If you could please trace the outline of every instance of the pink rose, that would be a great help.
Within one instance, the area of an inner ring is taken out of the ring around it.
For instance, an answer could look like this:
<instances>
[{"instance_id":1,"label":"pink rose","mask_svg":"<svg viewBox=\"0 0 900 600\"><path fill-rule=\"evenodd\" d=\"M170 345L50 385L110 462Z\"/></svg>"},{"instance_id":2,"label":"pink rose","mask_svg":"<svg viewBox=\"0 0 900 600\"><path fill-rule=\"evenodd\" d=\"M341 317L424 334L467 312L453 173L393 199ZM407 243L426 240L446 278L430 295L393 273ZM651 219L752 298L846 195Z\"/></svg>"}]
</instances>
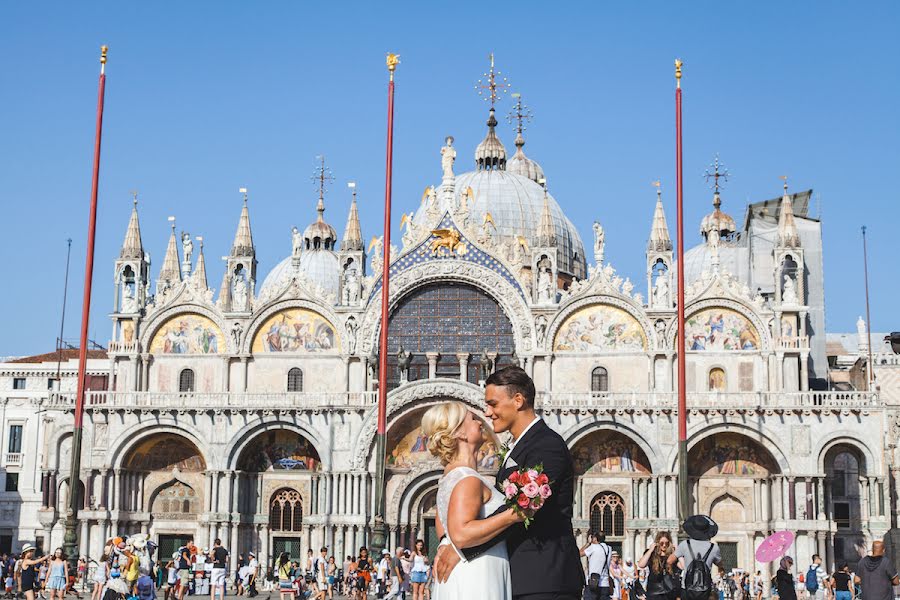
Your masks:
<instances>
[{"instance_id":1,"label":"pink rose","mask_svg":"<svg viewBox=\"0 0 900 600\"><path fill-rule=\"evenodd\" d=\"M523 485L522 491L529 499L534 498L538 496L540 492L540 488L535 482L530 482L524 486Z\"/></svg>"},{"instance_id":2,"label":"pink rose","mask_svg":"<svg viewBox=\"0 0 900 600\"><path fill-rule=\"evenodd\" d=\"M536 497L538 498L533 499L530 506L531 509L535 510L539 509L542 505L542 501L540 497Z\"/></svg>"},{"instance_id":3,"label":"pink rose","mask_svg":"<svg viewBox=\"0 0 900 600\"><path fill-rule=\"evenodd\" d=\"M536 482L539 485L549 484L549 479L547 475L545 473L541 473L536 480Z\"/></svg>"},{"instance_id":4,"label":"pink rose","mask_svg":"<svg viewBox=\"0 0 900 600\"><path fill-rule=\"evenodd\" d=\"M523 494L519 494L519 496L517 500L517 504L523 509L528 508L528 507L530 503L530 499L526 496Z\"/></svg>"},{"instance_id":5,"label":"pink rose","mask_svg":"<svg viewBox=\"0 0 900 600\"><path fill-rule=\"evenodd\" d=\"M519 479L519 474L517 471L513 471L509 476L508 480L513 483L517 483Z\"/></svg>"},{"instance_id":6,"label":"pink rose","mask_svg":"<svg viewBox=\"0 0 900 600\"><path fill-rule=\"evenodd\" d=\"M536 481L538 479L539 475L538 471L534 469L528 469L527 473L529 477L532 481Z\"/></svg>"},{"instance_id":7,"label":"pink rose","mask_svg":"<svg viewBox=\"0 0 900 600\"><path fill-rule=\"evenodd\" d=\"M504 488L504 493L507 499L511 499L517 495L517 487L513 484L507 482Z\"/></svg>"},{"instance_id":8,"label":"pink rose","mask_svg":"<svg viewBox=\"0 0 900 600\"><path fill-rule=\"evenodd\" d=\"M552 491L549 485L545 484L539 487L539 494L542 499L546 499L552 495Z\"/></svg>"}]
</instances>

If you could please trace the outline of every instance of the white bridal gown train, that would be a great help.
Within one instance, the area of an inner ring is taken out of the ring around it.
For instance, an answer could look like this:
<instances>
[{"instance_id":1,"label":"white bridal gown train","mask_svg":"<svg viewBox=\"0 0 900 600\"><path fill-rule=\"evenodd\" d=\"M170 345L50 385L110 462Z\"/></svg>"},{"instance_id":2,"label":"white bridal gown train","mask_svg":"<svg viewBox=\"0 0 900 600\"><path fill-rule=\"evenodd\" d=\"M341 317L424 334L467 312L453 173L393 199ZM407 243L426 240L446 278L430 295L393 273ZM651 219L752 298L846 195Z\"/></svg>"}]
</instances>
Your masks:
<instances>
[{"instance_id":1,"label":"white bridal gown train","mask_svg":"<svg viewBox=\"0 0 900 600\"><path fill-rule=\"evenodd\" d=\"M459 600L469 598L479 598L479 600L511 600L511 579L506 543L502 541L492 546L488 551L471 561L458 563L445 583L435 583L431 600ZM439 517L446 530L448 510L451 494L457 483L467 477L477 477L491 492L491 499L481 507L479 518L484 518L492 513L504 503L504 498L494 487L494 483L469 467L456 467L440 479L437 496L437 508ZM445 538L443 544L448 544L449 540Z\"/></svg>"}]
</instances>

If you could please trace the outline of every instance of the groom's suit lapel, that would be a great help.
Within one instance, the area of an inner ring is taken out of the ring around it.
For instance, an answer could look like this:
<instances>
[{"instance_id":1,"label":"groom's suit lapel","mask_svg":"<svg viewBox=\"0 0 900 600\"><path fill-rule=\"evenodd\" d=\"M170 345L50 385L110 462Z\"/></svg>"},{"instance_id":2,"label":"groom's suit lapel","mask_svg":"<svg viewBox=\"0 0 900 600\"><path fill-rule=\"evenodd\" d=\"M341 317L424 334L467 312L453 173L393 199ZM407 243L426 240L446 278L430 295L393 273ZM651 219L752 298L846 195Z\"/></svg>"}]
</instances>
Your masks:
<instances>
[{"instance_id":1,"label":"groom's suit lapel","mask_svg":"<svg viewBox=\"0 0 900 600\"><path fill-rule=\"evenodd\" d=\"M524 454L526 447L538 433L542 429L547 427L543 419L539 419L522 437L501 464L496 477L496 488L502 493L501 484L514 469L529 467L535 465L524 465L517 459ZM510 466L511 460L515 462L517 466Z\"/></svg>"}]
</instances>

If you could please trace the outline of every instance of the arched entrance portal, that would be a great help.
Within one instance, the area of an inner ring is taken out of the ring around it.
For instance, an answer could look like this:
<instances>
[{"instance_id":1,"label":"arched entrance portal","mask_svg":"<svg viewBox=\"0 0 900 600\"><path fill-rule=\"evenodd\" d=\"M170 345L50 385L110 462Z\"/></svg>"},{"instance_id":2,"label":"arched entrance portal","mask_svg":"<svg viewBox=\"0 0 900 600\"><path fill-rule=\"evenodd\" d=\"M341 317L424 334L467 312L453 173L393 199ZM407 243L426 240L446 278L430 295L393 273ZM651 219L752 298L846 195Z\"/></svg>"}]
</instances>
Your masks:
<instances>
[{"instance_id":1,"label":"arched entrance portal","mask_svg":"<svg viewBox=\"0 0 900 600\"><path fill-rule=\"evenodd\" d=\"M689 451L688 468L692 499L696 512L709 515L719 524L719 533L716 539L722 554L722 565L726 570L753 565L755 548L774 517L771 510L771 495L781 493L781 480L771 477L780 473L778 465L771 453L758 442L742 434L731 432L723 432L708 436L694 445Z\"/></svg>"},{"instance_id":2,"label":"arched entrance portal","mask_svg":"<svg viewBox=\"0 0 900 600\"><path fill-rule=\"evenodd\" d=\"M826 512L830 520L835 524L837 529L833 537L834 565L846 561L851 569L855 569L860 556L868 553L862 528L862 487L860 482L864 480L866 473L866 467L864 458L857 448L847 445L837 445L829 450L825 456L826 486L825 484Z\"/></svg>"},{"instance_id":3,"label":"arched entrance portal","mask_svg":"<svg viewBox=\"0 0 900 600\"><path fill-rule=\"evenodd\" d=\"M202 531L198 521L199 515L205 512L208 495L206 476L206 461L194 443L185 437L175 433L159 433L144 438L124 455L115 491L115 505L126 519L120 522L120 531L110 535L124 535L143 530L158 541L160 556L170 555L189 540L206 540L208 532ZM126 520L132 516L149 515L149 520Z\"/></svg>"},{"instance_id":4,"label":"arched entrance portal","mask_svg":"<svg viewBox=\"0 0 900 600\"><path fill-rule=\"evenodd\" d=\"M311 527L305 522L305 516L313 512L321 462L319 452L308 439L299 433L288 429L272 429L260 433L250 440L239 454L237 461L237 510L240 514L240 521L232 534L232 547L259 548L259 558L270 562L282 552L287 552L292 559L299 560L305 556L306 549L327 544L331 549L331 540L313 539Z\"/></svg>"}]
</instances>

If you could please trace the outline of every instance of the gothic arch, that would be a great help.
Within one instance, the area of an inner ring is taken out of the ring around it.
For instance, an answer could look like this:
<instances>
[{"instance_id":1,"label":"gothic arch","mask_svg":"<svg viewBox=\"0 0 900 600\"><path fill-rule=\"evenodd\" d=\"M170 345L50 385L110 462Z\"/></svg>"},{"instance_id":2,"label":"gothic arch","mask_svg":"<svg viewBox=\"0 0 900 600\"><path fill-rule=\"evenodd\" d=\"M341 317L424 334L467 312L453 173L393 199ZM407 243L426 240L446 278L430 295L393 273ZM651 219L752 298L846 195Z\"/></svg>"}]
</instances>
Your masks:
<instances>
[{"instance_id":1,"label":"gothic arch","mask_svg":"<svg viewBox=\"0 0 900 600\"><path fill-rule=\"evenodd\" d=\"M726 492L714 498L709 502L709 506L704 513L709 515L719 523L743 523L747 522L746 515L747 508L740 499L728 492ZM740 511L740 515L724 512L730 509L733 511L735 506L739 507Z\"/></svg>"},{"instance_id":2,"label":"gothic arch","mask_svg":"<svg viewBox=\"0 0 900 600\"><path fill-rule=\"evenodd\" d=\"M148 438L158 435L167 433L183 437L197 449L207 469L214 469L218 466L212 459L212 454L208 447L201 441L205 437L195 429L182 423L174 424L165 424L157 422L152 428L143 429L136 433L130 428L120 434L118 438L110 443L107 455L109 465L113 468L124 468L124 459L142 442Z\"/></svg>"},{"instance_id":3,"label":"gothic arch","mask_svg":"<svg viewBox=\"0 0 900 600\"><path fill-rule=\"evenodd\" d=\"M667 471L662 457L656 450L656 446L650 443L644 435L635 429L621 423L613 421L598 421L600 420L577 424L561 434L571 451L581 440L596 432L609 431L620 434L632 441L640 448L648 459L651 472L656 473Z\"/></svg>"},{"instance_id":4,"label":"gothic arch","mask_svg":"<svg viewBox=\"0 0 900 600\"><path fill-rule=\"evenodd\" d=\"M176 304L158 312L153 312L140 329L142 332L140 336L141 347L145 352L149 351L150 344L161 327L175 317L181 315L196 314L207 318L214 323L222 334L222 346L219 354L223 354L232 349L233 342L225 332L229 331L227 324L218 311L203 305L191 303L187 304Z\"/></svg>"},{"instance_id":5,"label":"gothic arch","mask_svg":"<svg viewBox=\"0 0 900 600\"><path fill-rule=\"evenodd\" d=\"M267 432L282 430L293 432L303 437L313 446L319 457L323 471L331 471L331 456L329 452L322 452L322 449L328 447L325 441L320 438L311 427L299 422L277 421L247 424L231 437L223 452L223 462L228 470L235 470L242 453L258 436Z\"/></svg>"},{"instance_id":6,"label":"gothic arch","mask_svg":"<svg viewBox=\"0 0 900 600\"><path fill-rule=\"evenodd\" d=\"M446 259L429 261L417 264L404 271L392 276L390 288L389 313L393 311L404 297L415 289L426 285L450 282L470 285L482 291L498 303L512 324L516 348L518 352L532 352L535 337L533 319L520 289L509 282L500 274L489 268L470 262ZM368 304L362 317L359 338L360 353L370 355L376 347L380 329L381 309L380 295L376 295Z\"/></svg>"},{"instance_id":7,"label":"gothic arch","mask_svg":"<svg viewBox=\"0 0 900 600\"><path fill-rule=\"evenodd\" d=\"M860 471L871 474L880 472L880 464L875 461L875 456L864 440L848 436L842 432L836 432L819 439L817 447L813 451L817 459L818 473L826 473L826 457L831 450L838 446L847 446L857 451L861 459L860 464Z\"/></svg>"},{"instance_id":8,"label":"gothic arch","mask_svg":"<svg viewBox=\"0 0 900 600\"><path fill-rule=\"evenodd\" d=\"M172 478L158 485L151 495L148 504L151 514L157 518L170 519L175 515L183 519L192 520L203 510L202 504L203 496L189 483L179 476L177 472L173 472ZM185 488L185 496L178 495L160 500L160 496L176 490L180 491ZM157 501L165 502L167 506L157 505Z\"/></svg>"},{"instance_id":9,"label":"gothic arch","mask_svg":"<svg viewBox=\"0 0 900 600\"><path fill-rule=\"evenodd\" d=\"M448 379L429 379L408 383L388 393L387 401L387 415L388 429L400 419L411 411L451 399L461 401L480 411L484 410L484 392L482 388L471 383ZM377 406L368 410L358 436L353 461L353 468L365 469L374 446L377 417Z\"/></svg>"},{"instance_id":10,"label":"gothic arch","mask_svg":"<svg viewBox=\"0 0 900 600\"><path fill-rule=\"evenodd\" d=\"M331 308L323 303L300 299L288 299L286 300L277 300L255 314L248 323L242 337L239 350L240 354L252 354L252 345L262 326L270 317L284 310L297 309L304 309L318 314L331 326L335 333L335 354L344 351L341 344L342 335L338 325L344 322L338 317Z\"/></svg>"},{"instance_id":11,"label":"gothic arch","mask_svg":"<svg viewBox=\"0 0 900 600\"><path fill-rule=\"evenodd\" d=\"M562 304L559 310L549 323L542 345L541 350L552 352L555 339L562 325L576 312L584 308L596 305L604 305L619 309L625 312L637 321L643 331L646 347L640 352L645 353L656 347L656 336L652 325L641 307L639 307L630 300L620 297L603 294L595 294Z\"/></svg>"},{"instance_id":12,"label":"gothic arch","mask_svg":"<svg viewBox=\"0 0 900 600\"><path fill-rule=\"evenodd\" d=\"M775 440L780 439L760 423L752 427L741 424L718 424L710 425L702 424L693 433L689 427L688 436L688 456L702 442L717 435L726 434L732 434L746 438L758 446L767 453L781 474L786 474L790 472L789 461L784 451ZM673 472L677 470L677 446L675 446L670 453L669 463Z\"/></svg>"}]
</instances>

